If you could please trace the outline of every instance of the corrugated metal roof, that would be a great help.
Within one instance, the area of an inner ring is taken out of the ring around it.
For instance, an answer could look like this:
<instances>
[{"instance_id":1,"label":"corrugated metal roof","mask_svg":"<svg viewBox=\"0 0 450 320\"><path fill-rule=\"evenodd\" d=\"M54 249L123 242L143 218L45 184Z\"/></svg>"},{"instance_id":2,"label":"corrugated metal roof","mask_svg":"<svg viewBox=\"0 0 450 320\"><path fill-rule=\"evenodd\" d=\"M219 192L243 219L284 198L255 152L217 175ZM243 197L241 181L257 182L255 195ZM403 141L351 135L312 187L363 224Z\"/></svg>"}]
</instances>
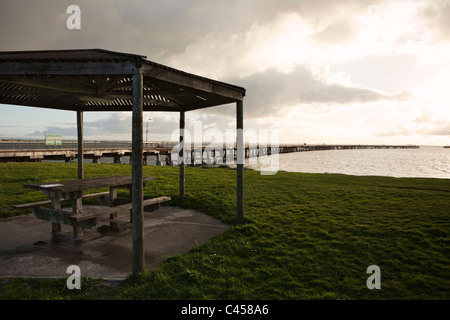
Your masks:
<instances>
[{"instance_id":1,"label":"corrugated metal roof","mask_svg":"<svg viewBox=\"0 0 450 320\"><path fill-rule=\"evenodd\" d=\"M66 61L68 60L73 61L83 60L94 61L119 61L134 60L137 58L145 59L147 56L111 51L100 49L76 49L72 50L47 50L25 51L0 51L0 59L14 61L36 61L43 60Z\"/></svg>"},{"instance_id":2,"label":"corrugated metal roof","mask_svg":"<svg viewBox=\"0 0 450 320\"><path fill-rule=\"evenodd\" d=\"M69 50L45 50L23 51L0 51L0 60L9 61L47 61L51 60L56 62L61 61L88 61L92 62L101 61L110 61L114 62L127 61L136 61L137 59L141 59L143 63L163 69L168 70L213 83L227 87L245 91L245 89L234 85L189 73L173 68L151 61L146 59L146 56L134 54L113 51L102 49L71 49Z\"/></svg>"},{"instance_id":3,"label":"corrugated metal roof","mask_svg":"<svg viewBox=\"0 0 450 320\"><path fill-rule=\"evenodd\" d=\"M237 86L192 74L147 60L145 56L111 51L100 49L84 49L78 50L15 51L0 52L0 103L72 110L99 111L131 111L132 103L132 83L130 71L142 68L144 76L144 111L164 111L191 110L229 103L242 99L245 94L245 89ZM111 70L112 75L98 70Z\"/></svg>"}]
</instances>

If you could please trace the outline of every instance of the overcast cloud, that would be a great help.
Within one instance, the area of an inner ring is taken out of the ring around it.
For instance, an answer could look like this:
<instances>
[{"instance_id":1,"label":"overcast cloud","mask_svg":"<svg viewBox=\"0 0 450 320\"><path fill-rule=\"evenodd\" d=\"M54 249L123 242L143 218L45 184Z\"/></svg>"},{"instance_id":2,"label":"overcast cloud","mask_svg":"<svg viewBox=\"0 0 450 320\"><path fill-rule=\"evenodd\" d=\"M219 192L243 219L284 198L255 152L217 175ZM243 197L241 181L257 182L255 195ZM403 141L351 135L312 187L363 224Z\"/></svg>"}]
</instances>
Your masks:
<instances>
[{"instance_id":1,"label":"overcast cloud","mask_svg":"<svg viewBox=\"0 0 450 320\"><path fill-rule=\"evenodd\" d=\"M76 1L44 0L0 0L0 50L21 50L99 48L145 55L151 60L200 75L242 86L247 89L244 107L246 128L278 128L282 142L296 142L306 140L346 143L358 139L360 143L412 143L449 144L450 97L446 83L450 83L450 1L440 0L279 0L116 0ZM0 134L38 136L59 131L66 135L74 135L75 119L65 119L66 126L40 120L36 127L29 124L39 119L23 113L20 107L5 107L9 115ZM85 136L90 139L101 138L129 139L131 132L131 115L123 113L85 114ZM233 128L235 108L231 105L188 113L188 122L202 119L205 127ZM177 127L178 115L148 113L150 132L158 140L166 139ZM81 30L67 30L66 25L66 7L76 3L81 9ZM5 126L16 120L22 131Z\"/></svg>"}]
</instances>

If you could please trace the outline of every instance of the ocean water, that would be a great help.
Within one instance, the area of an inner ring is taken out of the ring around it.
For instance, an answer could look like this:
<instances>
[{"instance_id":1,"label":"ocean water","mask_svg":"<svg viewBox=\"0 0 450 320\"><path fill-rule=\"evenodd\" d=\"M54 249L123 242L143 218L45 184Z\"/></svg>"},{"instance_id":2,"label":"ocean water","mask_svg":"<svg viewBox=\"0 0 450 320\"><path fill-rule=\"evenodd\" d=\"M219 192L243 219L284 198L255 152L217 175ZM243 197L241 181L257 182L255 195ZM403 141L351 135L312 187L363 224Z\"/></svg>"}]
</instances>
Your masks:
<instances>
[{"instance_id":1,"label":"ocean water","mask_svg":"<svg viewBox=\"0 0 450 320\"><path fill-rule=\"evenodd\" d=\"M338 173L351 175L405 177L416 177L439 178L450 179L450 148L422 146L418 149L369 149L347 150L334 150L320 151L300 152L284 154L279 154L279 161L278 170L293 172L324 173ZM261 170L261 163L254 165L247 166L257 170Z\"/></svg>"}]
</instances>

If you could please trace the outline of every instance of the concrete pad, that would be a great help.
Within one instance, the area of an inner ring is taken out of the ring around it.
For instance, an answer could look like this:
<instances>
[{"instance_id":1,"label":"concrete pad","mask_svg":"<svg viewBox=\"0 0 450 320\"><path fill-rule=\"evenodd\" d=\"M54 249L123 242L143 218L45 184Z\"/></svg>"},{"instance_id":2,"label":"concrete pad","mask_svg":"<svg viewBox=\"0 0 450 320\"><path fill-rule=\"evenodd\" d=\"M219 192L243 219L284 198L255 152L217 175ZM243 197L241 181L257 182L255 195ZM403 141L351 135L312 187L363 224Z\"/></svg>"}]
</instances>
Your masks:
<instances>
[{"instance_id":1,"label":"concrete pad","mask_svg":"<svg viewBox=\"0 0 450 320\"><path fill-rule=\"evenodd\" d=\"M129 219L129 211L119 213L118 218L120 222L117 230L112 230L107 219L103 220L95 227L84 230L84 237L75 240L72 235L72 227L63 225L60 233L51 234L51 223L37 218L31 214L15 217L0 220L0 277L67 277L66 269L69 265L79 265L83 277L111 279L123 279L131 273L131 248L132 231ZM165 259L171 256L189 251L192 247L199 245L224 232L228 229L229 225L197 211L173 207L162 207L155 212L144 212L144 234L146 269L154 269Z\"/></svg>"}]
</instances>

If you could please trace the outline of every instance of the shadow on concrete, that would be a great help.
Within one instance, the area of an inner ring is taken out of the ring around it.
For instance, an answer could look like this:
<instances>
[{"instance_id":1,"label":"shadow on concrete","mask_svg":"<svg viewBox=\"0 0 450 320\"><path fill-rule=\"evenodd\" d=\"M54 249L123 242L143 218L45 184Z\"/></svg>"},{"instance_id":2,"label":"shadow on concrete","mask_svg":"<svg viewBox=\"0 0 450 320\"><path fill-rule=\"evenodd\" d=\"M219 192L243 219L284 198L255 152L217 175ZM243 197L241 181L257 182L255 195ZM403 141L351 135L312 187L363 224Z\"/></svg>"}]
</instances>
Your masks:
<instances>
[{"instance_id":1,"label":"shadow on concrete","mask_svg":"<svg viewBox=\"0 0 450 320\"><path fill-rule=\"evenodd\" d=\"M0 220L0 277L68 277L67 267L71 265L79 265L83 277L99 278L117 280L125 279L131 272L131 257L132 232L128 211L118 214L119 225L116 230L110 229L108 220L103 220L95 227L84 230L84 237L75 240L72 235L72 227L63 225L60 233L51 234L51 222L38 219L32 214L24 215ZM144 227L145 255L146 269L154 269L166 258L189 251L193 247L199 245L224 232L228 229L229 225L196 211L174 207L163 207L153 212L145 212Z\"/></svg>"}]
</instances>

